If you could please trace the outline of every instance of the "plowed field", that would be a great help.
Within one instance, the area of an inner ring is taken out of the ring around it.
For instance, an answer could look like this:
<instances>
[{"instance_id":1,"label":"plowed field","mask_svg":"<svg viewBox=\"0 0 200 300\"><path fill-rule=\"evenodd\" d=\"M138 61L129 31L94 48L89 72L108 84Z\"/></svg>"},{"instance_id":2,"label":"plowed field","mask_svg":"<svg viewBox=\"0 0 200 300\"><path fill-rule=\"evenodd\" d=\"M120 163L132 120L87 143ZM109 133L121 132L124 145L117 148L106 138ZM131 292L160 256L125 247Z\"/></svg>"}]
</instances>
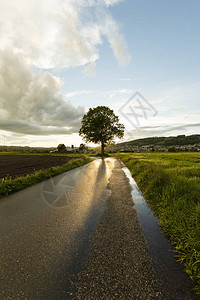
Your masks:
<instances>
[{"instance_id":1,"label":"plowed field","mask_svg":"<svg viewBox=\"0 0 200 300\"><path fill-rule=\"evenodd\" d=\"M48 168L62 165L66 163L70 160L74 158L71 157L61 156L39 155L1 155L0 158L0 179L4 178L8 176L14 178L18 177L19 176L26 176L27 174L34 173L35 171L48 169Z\"/></svg>"}]
</instances>

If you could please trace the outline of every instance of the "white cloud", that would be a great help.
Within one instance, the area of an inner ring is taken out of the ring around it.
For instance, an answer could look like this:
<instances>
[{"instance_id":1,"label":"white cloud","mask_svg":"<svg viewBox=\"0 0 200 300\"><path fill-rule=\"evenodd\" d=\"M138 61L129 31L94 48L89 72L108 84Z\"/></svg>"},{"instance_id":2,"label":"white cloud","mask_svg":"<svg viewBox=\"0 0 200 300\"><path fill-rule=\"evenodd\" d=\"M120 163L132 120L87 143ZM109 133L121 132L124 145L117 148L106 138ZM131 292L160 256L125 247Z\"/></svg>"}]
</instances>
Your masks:
<instances>
[{"instance_id":1,"label":"white cloud","mask_svg":"<svg viewBox=\"0 0 200 300\"><path fill-rule=\"evenodd\" d=\"M116 99L116 96L120 96L121 97L122 95L126 95L127 97L132 95L133 93L133 89L116 89L118 90L113 90L109 92L109 96L110 98L114 98L115 97Z\"/></svg>"},{"instance_id":2,"label":"white cloud","mask_svg":"<svg viewBox=\"0 0 200 300\"><path fill-rule=\"evenodd\" d=\"M32 71L30 65L22 55L17 55L10 51L4 51L0 50L0 110L1 114L0 129L21 133L37 135L60 134L77 132L80 125L80 120L84 113L84 108L80 106L76 108L72 106L70 102L66 102L64 96L59 92L62 84L61 80L48 72L41 73Z\"/></svg>"},{"instance_id":3,"label":"white cloud","mask_svg":"<svg viewBox=\"0 0 200 300\"><path fill-rule=\"evenodd\" d=\"M130 61L131 58L129 53L128 52L127 47L123 38L122 35L117 32L114 35L109 37L109 41L113 50L114 54L118 61L120 65L127 65Z\"/></svg>"},{"instance_id":4,"label":"white cloud","mask_svg":"<svg viewBox=\"0 0 200 300\"><path fill-rule=\"evenodd\" d=\"M84 107L75 108L70 102L66 102L65 97L61 93L62 80L48 72L43 72L48 69L55 68L59 69L85 66L84 73L90 76L95 76L95 62L99 57L98 45L102 42L102 37L106 37L109 41L114 54L121 65L129 61L129 55L126 44L115 21L110 14L106 6L113 5L121 1L95 0L45 0L41 1L29 0L0 0L0 7L0 113L1 117L0 124L0 129L20 133L36 135L63 134L77 132L80 126L80 120L84 113Z\"/></svg>"},{"instance_id":5,"label":"white cloud","mask_svg":"<svg viewBox=\"0 0 200 300\"><path fill-rule=\"evenodd\" d=\"M86 64L95 62L99 57L97 45L102 43L102 36L107 36L117 60L122 64L128 62L127 55L127 47L120 33L116 23L110 15L102 1L86 0L69 0L65 1L61 0L44 0L39 3L34 0L1 0L0 21L1 19L0 33L1 39L0 44L0 48L11 48L18 52L21 52L29 58L36 67L43 68L67 68L86 65ZM104 1L108 5L112 5L120 1Z\"/></svg>"},{"instance_id":6,"label":"white cloud","mask_svg":"<svg viewBox=\"0 0 200 300\"><path fill-rule=\"evenodd\" d=\"M80 90L78 91L73 91L66 94L67 99L68 98L71 98L84 95L88 95L91 94L91 91L85 90Z\"/></svg>"},{"instance_id":7,"label":"white cloud","mask_svg":"<svg viewBox=\"0 0 200 300\"><path fill-rule=\"evenodd\" d=\"M121 65L125 65L129 63L131 59L131 57L129 53L128 48L124 39L120 32L118 24L115 21L112 17L111 15L107 14L105 16L105 21L104 30L109 42L114 54L117 59L119 64Z\"/></svg>"},{"instance_id":8,"label":"white cloud","mask_svg":"<svg viewBox=\"0 0 200 300\"><path fill-rule=\"evenodd\" d=\"M82 141L82 140L78 134L74 134L66 135L65 134L56 136L56 135L41 136L31 135L27 135L16 133L15 133L0 131L0 145L4 145L4 142L6 146L20 146L41 147L57 147L58 144L63 143L67 146L71 146L72 144L75 146L79 146Z\"/></svg>"},{"instance_id":9,"label":"white cloud","mask_svg":"<svg viewBox=\"0 0 200 300\"><path fill-rule=\"evenodd\" d=\"M197 134L199 133L200 125L200 123L190 123L188 124L176 124L166 125L160 126L162 125L156 126L146 126L140 127L136 129L128 131L125 132L124 140L128 141L141 138L144 138L156 136L176 136L182 134L188 135Z\"/></svg>"},{"instance_id":10,"label":"white cloud","mask_svg":"<svg viewBox=\"0 0 200 300\"><path fill-rule=\"evenodd\" d=\"M96 74L96 69L95 71L96 65L94 61L93 63L91 63L85 67L83 72L85 76L90 77L94 77Z\"/></svg>"},{"instance_id":11,"label":"white cloud","mask_svg":"<svg viewBox=\"0 0 200 300\"><path fill-rule=\"evenodd\" d=\"M119 3L125 0L104 0L104 1L107 6L111 6Z\"/></svg>"}]
</instances>

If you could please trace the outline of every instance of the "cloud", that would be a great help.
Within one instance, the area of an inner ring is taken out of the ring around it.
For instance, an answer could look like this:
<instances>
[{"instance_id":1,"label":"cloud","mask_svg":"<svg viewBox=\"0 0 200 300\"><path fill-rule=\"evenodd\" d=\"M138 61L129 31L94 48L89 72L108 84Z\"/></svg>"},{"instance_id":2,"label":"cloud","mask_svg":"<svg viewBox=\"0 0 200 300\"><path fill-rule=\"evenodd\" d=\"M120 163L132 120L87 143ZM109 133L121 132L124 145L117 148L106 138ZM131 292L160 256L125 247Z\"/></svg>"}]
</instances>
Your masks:
<instances>
[{"instance_id":1,"label":"cloud","mask_svg":"<svg viewBox=\"0 0 200 300\"><path fill-rule=\"evenodd\" d=\"M80 126L80 120L85 112L83 106L75 107L61 94L62 79L51 74L51 69L66 69L83 66L85 75L95 76L95 63L99 57L98 45L102 43L103 38L107 38L115 56L120 64L128 62L130 56L119 27L108 11L107 6L116 4L121 1L95 0L46 0L38 2L34 0L1 0L0 21L0 114L0 129L12 132L35 135L66 134L77 132Z\"/></svg>"},{"instance_id":2,"label":"cloud","mask_svg":"<svg viewBox=\"0 0 200 300\"><path fill-rule=\"evenodd\" d=\"M126 131L125 136L125 140L131 140L139 138L143 138L157 136L169 136L173 134L175 136L180 134L184 134L188 135L197 133L198 135L200 128L200 123L191 123L187 124L176 124L169 126L163 125L157 126L144 126L134 130Z\"/></svg>"},{"instance_id":3,"label":"cloud","mask_svg":"<svg viewBox=\"0 0 200 300\"><path fill-rule=\"evenodd\" d=\"M95 71L96 65L94 61L93 63L91 63L84 68L84 72L83 70L85 76L88 77L94 77L96 74L96 69Z\"/></svg>"},{"instance_id":4,"label":"cloud","mask_svg":"<svg viewBox=\"0 0 200 300\"><path fill-rule=\"evenodd\" d=\"M133 89L116 89L118 90L113 90L109 92L109 96L110 98L114 98L115 97L116 99L116 96L126 95L127 96L133 94Z\"/></svg>"},{"instance_id":5,"label":"cloud","mask_svg":"<svg viewBox=\"0 0 200 300\"><path fill-rule=\"evenodd\" d=\"M129 53L127 45L121 33L120 32L118 24L115 21L110 14L105 14L104 19L105 17L105 22L104 29L106 37L107 37L114 54L120 65L125 65L129 63L131 59L131 57Z\"/></svg>"},{"instance_id":6,"label":"cloud","mask_svg":"<svg viewBox=\"0 0 200 300\"><path fill-rule=\"evenodd\" d=\"M170 132L178 130L184 130L188 128L191 128L200 127L200 123L190 123L188 124L175 124L171 126L166 125L160 126L144 126L140 128L143 130L154 130L155 133L157 129L158 130L160 131L158 132L167 133L165 132Z\"/></svg>"},{"instance_id":7,"label":"cloud","mask_svg":"<svg viewBox=\"0 0 200 300\"><path fill-rule=\"evenodd\" d=\"M68 98L71 98L84 95L88 95L92 93L92 91L86 90L79 90L77 91L73 91L66 94L67 99Z\"/></svg>"},{"instance_id":8,"label":"cloud","mask_svg":"<svg viewBox=\"0 0 200 300\"><path fill-rule=\"evenodd\" d=\"M0 50L0 113L1 117L0 122L0 129L20 133L36 135L63 134L68 134L73 132L77 132L80 126L80 121L84 113L84 108L80 106L76 108L72 106L70 102L66 102L64 96L59 92L62 85L61 80L48 72L41 73L37 71L33 71L28 61L21 55L14 54L13 51L6 51Z\"/></svg>"},{"instance_id":9,"label":"cloud","mask_svg":"<svg viewBox=\"0 0 200 300\"><path fill-rule=\"evenodd\" d=\"M104 1L107 6L111 6L119 3L125 0L104 0Z\"/></svg>"},{"instance_id":10,"label":"cloud","mask_svg":"<svg viewBox=\"0 0 200 300\"><path fill-rule=\"evenodd\" d=\"M109 13L106 6L113 5L121 1L83 0L45 0L36 4L35 0L1 0L0 21L1 19L0 34L1 38L0 45L1 49L11 48L18 52L22 53L30 59L34 66L45 69L54 68L58 69L83 66L89 63L94 63L99 57L98 45L102 43L102 37L105 36L109 41L114 53L120 64L128 62L129 56L126 44L115 21Z\"/></svg>"},{"instance_id":11,"label":"cloud","mask_svg":"<svg viewBox=\"0 0 200 300\"><path fill-rule=\"evenodd\" d=\"M113 35L115 36L109 36L109 41L113 50L115 57L117 58L120 65L127 65L130 61L131 58L128 52L128 50L124 40L122 36L122 35L117 32Z\"/></svg>"},{"instance_id":12,"label":"cloud","mask_svg":"<svg viewBox=\"0 0 200 300\"><path fill-rule=\"evenodd\" d=\"M1 130L13 132L18 133L22 133L28 135L38 135L36 136L42 135L40 136L51 135L70 134L74 133L74 129L69 128L65 127L55 126L45 126L41 124L31 123L22 120L14 119L10 120L2 119L0 121L0 126Z\"/></svg>"}]
</instances>

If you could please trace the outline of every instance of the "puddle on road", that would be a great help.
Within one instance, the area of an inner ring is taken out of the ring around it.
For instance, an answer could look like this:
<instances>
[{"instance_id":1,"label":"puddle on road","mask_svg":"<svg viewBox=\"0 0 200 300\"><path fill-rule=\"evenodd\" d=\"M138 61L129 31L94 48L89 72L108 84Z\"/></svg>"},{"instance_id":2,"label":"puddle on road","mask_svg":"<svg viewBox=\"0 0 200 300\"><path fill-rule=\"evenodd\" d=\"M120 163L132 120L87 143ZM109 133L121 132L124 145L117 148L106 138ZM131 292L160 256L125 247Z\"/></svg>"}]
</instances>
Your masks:
<instances>
[{"instance_id":1,"label":"puddle on road","mask_svg":"<svg viewBox=\"0 0 200 300\"><path fill-rule=\"evenodd\" d=\"M169 241L165 236L162 230L158 224L158 220L144 198L135 181L132 177L130 172L127 167L124 167L123 170L125 174L128 178L132 189L132 196L134 204L134 207L136 210L139 222L141 225L147 244L150 259L151 259L153 267L161 285L163 292L166 297L165 299L199 299L192 290L194 287L192 282L186 274L184 270L183 266L176 262L175 257L175 253L174 249Z\"/></svg>"},{"instance_id":2,"label":"puddle on road","mask_svg":"<svg viewBox=\"0 0 200 300\"><path fill-rule=\"evenodd\" d=\"M82 225L77 231L73 238L71 245L71 259L68 263L65 270L66 274L59 280L60 284L59 288L63 291L67 291L68 294L66 299L76 299L72 296L76 294L76 282L78 282L78 274L84 269L87 257L89 253L90 249L91 243L90 239L95 229L98 225L100 216L101 216L105 209L107 204L107 199L110 197L111 193L109 186L109 179L111 175L114 164L114 160L109 158L110 159L96 159L92 162L87 165L83 166L79 168L73 172L73 182L70 183L75 185L76 190L79 186L80 191L79 196L83 195L83 190L86 189L86 198L91 198L91 206L88 207L88 212ZM69 176L68 176L63 179L62 184L69 185ZM93 188L89 189L90 184ZM69 175L68 171L67 175Z\"/></svg>"}]
</instances>

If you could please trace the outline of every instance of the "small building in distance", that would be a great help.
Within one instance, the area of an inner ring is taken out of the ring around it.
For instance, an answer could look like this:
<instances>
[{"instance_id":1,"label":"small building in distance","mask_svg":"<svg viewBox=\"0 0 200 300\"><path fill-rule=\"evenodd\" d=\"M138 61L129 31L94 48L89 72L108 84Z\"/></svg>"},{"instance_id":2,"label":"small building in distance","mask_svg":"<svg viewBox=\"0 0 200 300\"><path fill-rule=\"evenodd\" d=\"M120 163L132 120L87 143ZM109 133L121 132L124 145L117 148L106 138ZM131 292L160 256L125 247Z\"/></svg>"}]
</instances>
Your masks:
<instances>
[{"instance_id":1,"label":"small building in distance","mask_svg":"<svg viewBox=\"0 0 200 300\"><path fill-rule=\"evenodd\" d=\"M75 152L79 150L79 147L74 147L74 145L71 145L71 147L66 147L66 151L71 152Z\"/></svg>"}]
</instances>

